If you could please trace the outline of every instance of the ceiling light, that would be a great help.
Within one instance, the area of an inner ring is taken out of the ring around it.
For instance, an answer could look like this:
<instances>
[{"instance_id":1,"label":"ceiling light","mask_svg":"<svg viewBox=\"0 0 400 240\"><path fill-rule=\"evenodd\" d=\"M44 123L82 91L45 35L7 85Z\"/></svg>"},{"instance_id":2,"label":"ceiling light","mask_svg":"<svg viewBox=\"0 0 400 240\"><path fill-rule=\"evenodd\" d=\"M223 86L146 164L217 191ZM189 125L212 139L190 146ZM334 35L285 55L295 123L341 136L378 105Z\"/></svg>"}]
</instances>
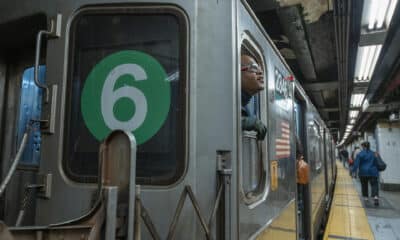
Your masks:
<instances>
[{"instance_id":1,"label":"ceiling light","mask_svg":"<svg viewBox=\"0 0 400 240\"><path fill-rule=\"evenodd\" d=\"M370 80L370 78L368 78L368 75L372 67L371 64L375 54L376 46L377 45L372 45L367 47L367 52L365 64L364 71L362 73L362 79Z\"/></svg>"},{"instance_id":2,"label":"ceiling light","mask_svg":"<svg viewBox=\"0 0 400 240\"><path fill-rule=\"evenodd\" d=\"M356 63L356 69L355 73L356 73L355 77L355 81L362 81L362 75L365 70L366 61L367 57L367 52L368 48L366 47L359 47L358 49Z\"/></svg>"},{"instance_id":3,"label":"ceiling light","mask_svg":"<svg viewBox=\"0 0 400 240\"><path fill-rule=\"evenodd\" d=\"M371 0L370 5L369 13L368 24L368 29L373 29L375 24L377 12L378 6L378 1L376 0Z\"/></svg>"},{"instance_id":4,"label":"ceiling light","mask_svg":"<svg viewBox=\"0 0 400 240\"><path fill-rule=\"evenodd\" d=\"M397 4L397 0L394 0L390 1L390 3L387 13L386 18L385 22L386 20L386 27L389 27L394 11Z\"/></svg>"},{"instance_id":5,"label":"ceiling light","mask_svg":"<svg viewBox=\"0 0 400 240\"><path fill-rule=\"evenodd\" d=\"M358 49L356 63L356 67L355 71L354 82L367 82L371 79L375 66L380 54L382 45L371 45L367 46L360 46Z\"/></svg>"},{"instance_id":6,"label":"ceiling light","mask_svg":"<svg viewBox=\"0 0 400 240\"><path fill-rule=\"evenodd\" d=\"M367 98L366 98L363 103L362 106L362 110L363 112L367 110L369 106L369 102Z\"/></svg>"},{"instance_id":7,"label":"ceiling light","mask_svg":"<svg viewBox=\"0 0 400 240\"><path fill-rule=\"evenodd\" d=\"M351 99L350 103L351 107L361 107L362 102L365 96L365 94L360 93L358 94L353 94L351 95Z\"/></svg>"},{"instance_id":8,"label":"ceiling light","mask_svg":"<svg viewBox=\"0 0 400 240\"><path fill-rule=\"evenodd\" d=\"M397 0L369 0L370 6L369 4L368 21L368 30L378 30L389 26L396 6L397 4Z\"/></svg>"},{"instance_id":9,"label":"ceiling light","mask_svg":"<svg viewBox=\"0 0 400 240\"><path fill-rule=\"evenodd\" d=\"M385 18L386 12L387 12L390 1L388 0L380 0L379 3L379 7L377 11L376 20L376 28L378 29L382 28ZM378 0L374 0L376 1Z\"/></svg>"},{"instance_id":10,"label":"ceiling light","mask_svg":"<svg viewBox=\"0 0 400 240\"><path fill-rule=\"evenodd\" d=\"M356 120L355 119L351 119L349 123L352 124L354 124Z\"/></svg>"},{"instance_id":11,"label":"ceiling light","mask_svg":"<svg viewBox=\"0 0 400 240\"><path fill-rule=\"evenodd\" d=\"M357 118L357 117L359 113L359 111L355 110L353 110L349 112L349 117L352 118Z\"/></svg>"},{"instance_id":12,"label":"ceiling light","mask_svg":"<svg viewBox=\"0 0 400 240\"><path fill-rule=\"evenodd\" d=\"M382 45L380 44L381 45L376 45L376 48L375 48L373 57L370 66L369 64L369 69L367 77L369 79L371 79L375 66L381 51Z\"/></svg>"}]
</instances>

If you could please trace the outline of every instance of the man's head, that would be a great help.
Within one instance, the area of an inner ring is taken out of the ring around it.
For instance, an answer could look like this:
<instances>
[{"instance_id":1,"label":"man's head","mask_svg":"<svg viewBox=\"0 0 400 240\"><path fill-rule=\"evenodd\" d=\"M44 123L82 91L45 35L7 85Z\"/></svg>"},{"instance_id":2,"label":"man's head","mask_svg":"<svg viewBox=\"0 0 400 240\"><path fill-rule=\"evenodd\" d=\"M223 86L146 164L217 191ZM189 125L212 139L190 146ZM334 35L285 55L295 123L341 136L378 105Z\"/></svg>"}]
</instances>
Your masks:
<instances>
[{"instance_id":1,"label":"man's head","mask_svg":"<svg viewBox=\"0 0 400 240\"><path fill-rule=\"evenodd\" d=\"M262 91L264 88L263 70L252 56L248 54L242 54L241 57L241 89L250 95L254 95L260 91Z\"/></svg>"},{"instance_id":2,"label":"man's head","mask_svg":"<svg viewBox=\"0 0 400 240\"><path fill-rule=\"evenodd\" d=\"M360 145L365 149L369 150L370 148L370 143L367 141L364 142Z\"/></svg>"}]
</instances>

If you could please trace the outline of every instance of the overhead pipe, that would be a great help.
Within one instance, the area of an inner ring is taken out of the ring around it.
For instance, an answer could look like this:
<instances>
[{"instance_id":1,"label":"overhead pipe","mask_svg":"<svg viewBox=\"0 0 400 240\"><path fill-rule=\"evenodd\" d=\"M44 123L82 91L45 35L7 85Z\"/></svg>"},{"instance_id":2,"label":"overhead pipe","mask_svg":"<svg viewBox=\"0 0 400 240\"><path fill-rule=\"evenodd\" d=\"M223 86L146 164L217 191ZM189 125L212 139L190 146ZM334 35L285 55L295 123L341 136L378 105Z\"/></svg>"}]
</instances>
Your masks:
<instances>
[{"instance_id":1,"label":"overhead pipe","mask_svg":"<svg viewBox=\"0 0 400 240\"><path fill-rule=\"evenodd\" d=\"M346 120L347 120L347 115L346 117L348 98L349 93L348 86L348 78L349 80L348 71L348 59L349 48L348 43L349 39L350 19L350 11L351 1L345 0L336 0L334 4L334 23L335 31L336 51L338 62L338 71L339 91L338 93L339 97L340 119L340 125L341 133L343 133Z\"/></svg>"},{"instance_id":2,"label":"overhead pipe","mask_svg":"<svg viewBox=\"0 0 400 240\"><path fill-rule=\"evenodd\" d=\"M339 42L339 31L340 33L338 19L337 20L338 13L338 5L335 0L333 6L334 18L334 31L335 43L336 47L335 47L337 59L337 64L338 78L338 82L340 83L341 75L341 71L340 62L341 64L340 52L339 47L340 49ZM339 103L339 109L341 105L340 90L341 84L339 84L338 90L339 94L338 105ZM342 116L341 112L340 111L339 113L340 121Z\"/></svg>"}]
</instances>

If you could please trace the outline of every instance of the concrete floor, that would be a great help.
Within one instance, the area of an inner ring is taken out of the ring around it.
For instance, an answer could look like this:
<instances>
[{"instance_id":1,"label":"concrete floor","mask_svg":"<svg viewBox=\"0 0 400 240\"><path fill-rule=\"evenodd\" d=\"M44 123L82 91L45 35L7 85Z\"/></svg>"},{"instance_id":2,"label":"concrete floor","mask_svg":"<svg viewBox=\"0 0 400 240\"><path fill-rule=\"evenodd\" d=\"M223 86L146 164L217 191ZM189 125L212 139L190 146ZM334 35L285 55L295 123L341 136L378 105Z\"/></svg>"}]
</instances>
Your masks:
<instances>
[{"instance_id":1,"label":"concrete floor","mask_svg":"<svg viewBox=\"0 0 400 240\"><path fill-rule=\"evenodd\" d=\"M376 207L373 205L372 198L368 203L363 203L367 214L369 223L374 234L376 240L400 240L400 192L380 191L380 206ZM358 178L352 180L361 198L361 184Z\"/></svg>"}]
</instances>

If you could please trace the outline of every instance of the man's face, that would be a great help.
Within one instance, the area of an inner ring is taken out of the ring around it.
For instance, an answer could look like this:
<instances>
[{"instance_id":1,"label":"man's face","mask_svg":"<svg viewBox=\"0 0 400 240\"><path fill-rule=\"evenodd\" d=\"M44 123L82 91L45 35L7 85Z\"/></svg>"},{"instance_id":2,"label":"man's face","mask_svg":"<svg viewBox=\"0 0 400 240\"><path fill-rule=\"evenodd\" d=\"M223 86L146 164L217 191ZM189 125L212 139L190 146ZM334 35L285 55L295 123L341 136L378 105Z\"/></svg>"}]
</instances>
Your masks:
<instances>
[{"instance_id":1,"label":"man's face","mask_svg":"<svg viewBox=\"0 0 400 240\"><path fill-rule=\"evenodd\" d=\"M258 64L253 57L246 55L242 55L241 58L241 87L246 93L250 95L254 95L258 92L263 90L264 89L264 85L263 72L261 68Z\"/></svg>"}]
</instances>

